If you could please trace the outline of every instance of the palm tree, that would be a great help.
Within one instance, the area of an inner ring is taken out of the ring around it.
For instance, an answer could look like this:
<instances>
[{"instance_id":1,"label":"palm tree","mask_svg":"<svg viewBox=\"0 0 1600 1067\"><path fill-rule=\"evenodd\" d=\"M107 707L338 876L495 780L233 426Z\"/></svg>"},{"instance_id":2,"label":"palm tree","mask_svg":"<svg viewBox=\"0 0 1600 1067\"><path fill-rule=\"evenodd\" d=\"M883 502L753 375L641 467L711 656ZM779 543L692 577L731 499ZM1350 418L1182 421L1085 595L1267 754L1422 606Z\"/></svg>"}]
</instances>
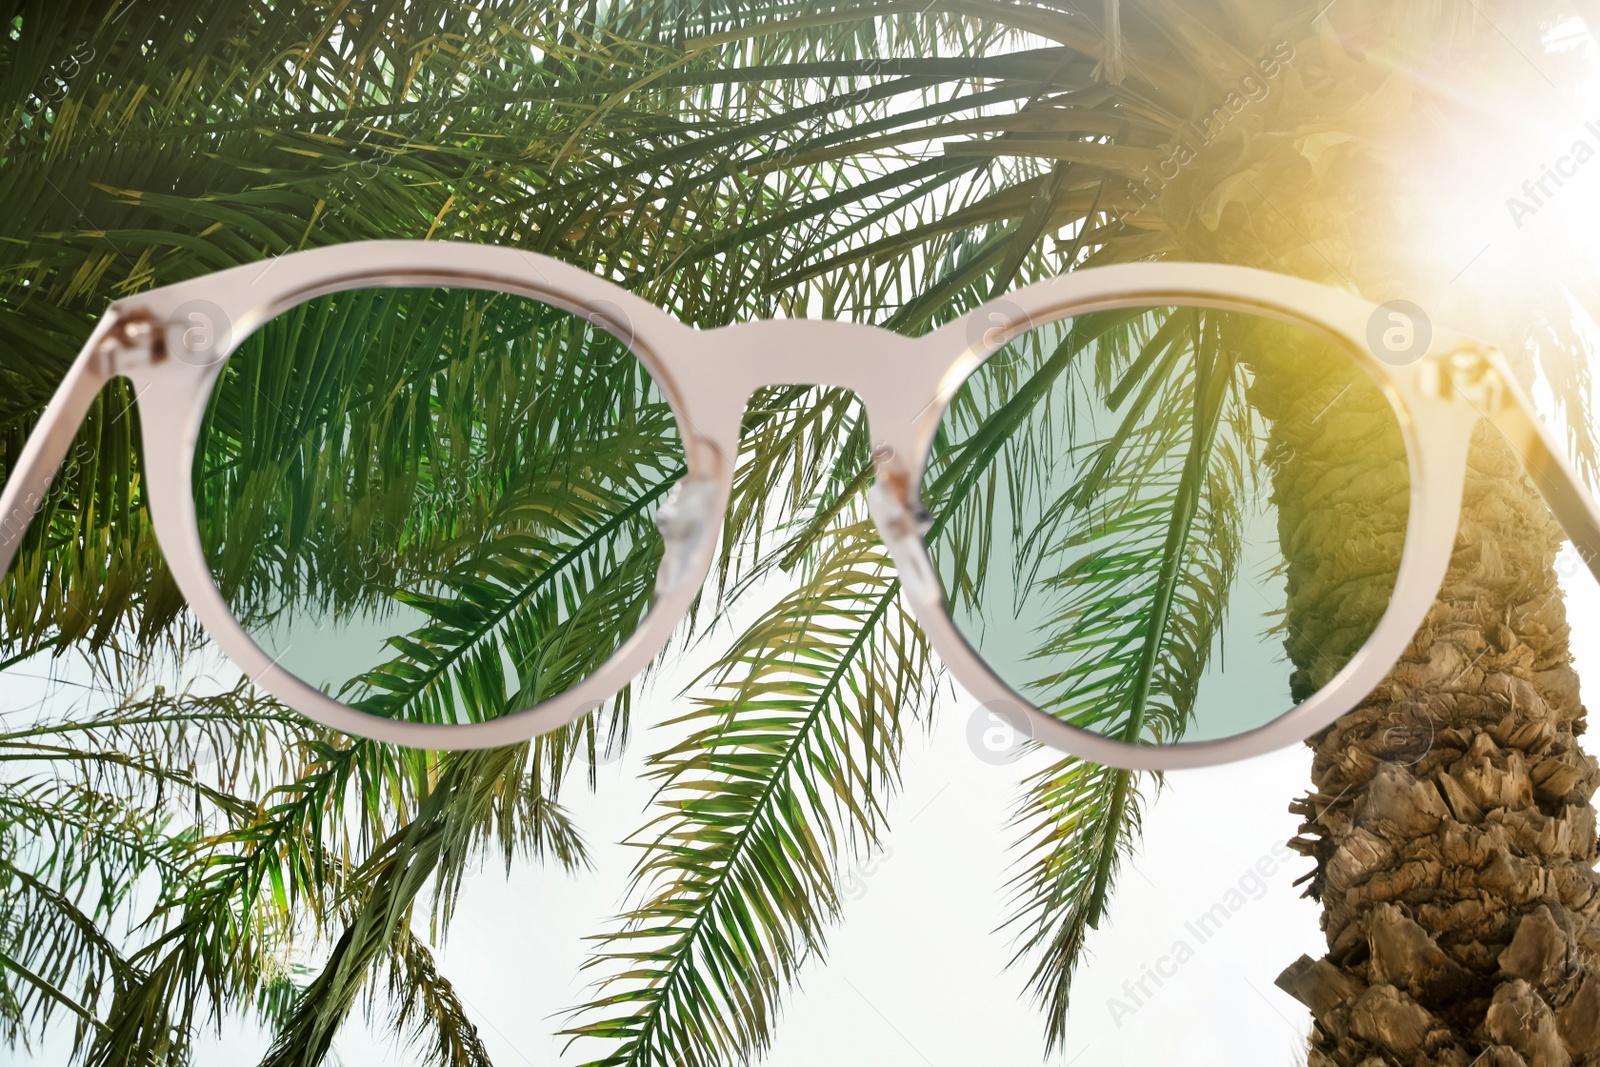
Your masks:
<instances>
[{"instance_id":1,"label":"palm tree","mask_svg":"<svg viewBox=\"0 0 1600 1067\"><path fill-rule=\"evenodd\" d=\"M80 1052L92 1063L181 1060L204 1013L254 1009L279 1033L274 1062L318 1062L354 1003L386 970L398 1022L421 1030L439 1063L487 1063L487 1052L411 921L425 895L433 897L436 931L447 923L462 871L486 852L582 865L585 846L556 799L571 767L626 726L626 697L576 730L526 746L453 758L324 735L243 689L174 697L150 688L141 658L196 656L195 635L161 566L143 508L129 394L109 389L5 585L2 640L8 668L46 650L82 650L106 691L94 712L8 727L3 742L10 765L27 769L2 790L6 922L0 929L0 1003L12 1042L64 1012L78 1021ZM6 193L12 204L4 295L5 455L13 454L107 298L309 244L376 236L463 236L525 245L545 236L517 205L540 181L621 161L683 131L679 113L621 110L576 153L567 146L595 90L565 90L581 40L589 67L638 74L653 54L619 38L597 39L591 16L541 4L300 7L195 3L183 6L37 5L8 15ZM668 233L698 215L715 220L753 198L703 181L676 212L635 213L634 230ZM713 323L733 316L748 298L735 283L691 277L692 312ZM303 975L284 963L289 948L321 937L335 946L321 970ZM320 545L319 573L332 573L370 545ZM578 248L558 233L548 243L574 261L605 262L607 248ZM466 624L459 640L479 651L511 633ZM213 417L218 445L243 453L225 407ZM135 905L143 921L130 944L106 932ZM128 893L153 877L157 900L143 906ZM247 442L272 457L284 442L257 435ZM655 297L672 304L674 288L663 281ZM345 401L371 381L346 382ZM460 682L473 665L457 655Z\"/></svg>"},{"instance_id":2,"label":"palm tree","mask_svg":"<svg viewBox=\"0 0 1600 1067\"><path fill-rule=\"evenodd\" d=\"M872 242L847 223L798 243L772 287L836 275L859 263L916 295L889 311L872 298L832 310L916 330L1048 263L1040 244L1055 241L1058 267L1159 256L1239 262L1284 269L1380 296L1408 295L1445 306L1413 268L1396 206L1408 180L1387 114L1449 130L1442 103L1398 106L1506 32L1465 6L1219 7L1153 2L1103 22L1062 7L957 2L921 8L966 28L989 21L1060 43L1054 50L952 63L890 59L908 16L894 6L806 13L772 25L738 12L708 23L688 48L735 47L741 59L802 68L761 72L780 86L830 76L812 94L892 92L891 78L919 76L916 92L948 95L915 109L868 111L852 130L817 134L799 124L775 162L752 155L734 163L755 170L876 160L885 178L791 210L791 224L846 206L914 203L960 165L1019 158L1044 165L992 169L987 195ZM1281 979L1316 1015L1312 1063L1467 1061L1480 1055L1550 1064L1589 1054L1592 990L1583 911L1592 891L1594 775L1574 736L1583 729L1553 566L1559 539L1502 443L1483 438L1476 447L1459 552L1439 605L1391 680L1352 716L1316 739L1315 791L1297 806L1309 819L1298 845L1318 860L1309 888L1325 905L1329 956L1293 965ZM614 977L576 1032L617 1042L608 1063L714 1062L762 1047L773 996L818 940L811 911L740 927L789 884L765 859L802 834L769 823L789 795L752 751L714 728L739 722L720 707L707 711L707 734L660 765L668 812L639 871L646 904L622 918ZM1137 815L1135 777L1065 760L1029 783L1017 916L1052 1040L1062 1037L1071 974L1085 931L1103 914L1111 873ZM1258 366L1251 398L1271 424L1268 470L1283 498L1348 480L1383 457L1383 441L1353 452L1316 418L1347 384ZM1329 615L1329 604L1363 602L1361 566L1352 572L1291 573L1285 636L1299 696L1321 684L1352 650L1350 620ZM1500 332L1509 350L1536 351L1592 474L1580 337L1562 289L1548 282L1520 305L1541 333ZM1332 558L1329 536L1359 542L1395 529L1394 482L1379 485L1340 522L1297 531L1284 515L1285 556ZM732 809L694 802L687 790L711 773L767 787ZM1594 267L1566 249L1553 272L1585 308L1595 309ZM1171 181L1142 170L1189 137L1218 142ZM1275 60L1268 97L1247 114L1229 98L1246 77L1259 90L1266 58ZM1197 98L1229 109L1221 137L1194 128ZM758 695L766 657L722 665ZM969 134L926 161L895 149ZM1544 52L1532 19L1517 29L1522 56ZM821 625L831 648L849 649L859 630ZM867 40L881 52L870 66L819 57L858 54ZM988 114L998 97L1026 105ZM750 697L750 714L772 709Z\"/></svg>"},{"instance_id":3,"label":"palm tree","mask_svg":"<svg viewBox=\"0 0 1600 1067\"><path fill-rule=\"evenodd\" d=\"M766 294L752 277L704 268L704 259L736 253L769 262L791 202L813 200L811 176L706 175L716 150L751 138L702 137L707 119L744 77L598 25L594 10L507 3L489 13L456 5L296 10L199 4L159 10L68 5L24 10L8 19L12 126L4 178L13 206L5 359L8 447L13 453L106 297L308 244L370 236L466 236L542 249L624 279L690 321L709 325L840 297L840 286ZM8 749L52 780L59 764L84 769L80 785L41 795L30 777L6 792L8 916L3 969L12 1041L66 1012L80 1020L79 1051L91 1063L182 1060L204 1015L253 1008L278 1034L269 1063L318 1062L362 991L387 972L397 1022L421 1028L438 1062L485 1063L475 1031L412 925L420 901L432 895L435 932L446 926L462 871L487 849L581 865L585 847L557 800L573 764L627 728L627 696L574 730L507 750L453 757L330 737L237 689L210 696L150 694L140 658L198 654L144 515L130 396L113 387L92 415L71 463L6 582L3 638L9 667L46 650L86 652L108 694L95 714L29 725L7 736ZM769 760L768 776L830 781L843 808L867 814L892 767L901 707L925 673L919 640L900 615L885 564L862 521L825 501L864 480L866 432L846 397L797 386L762 396L747 426L763 460L744 471L719 581L731 597L766 564L747 549L773 508L830 534L850 526L858 548L827 560L835 594L797 599L795 614L879 622L838 657L860 685L817 685L817 706L851 714L863 755L842 763L812 714L794 722L814 761ZM374 704L423 703L469 715L497 715L515 698L482 668L513 640L550 646L564 631L540 631L537 613L458 610L509 593L506 583L471 582L438 599L426 653L439 685L407 693L403 671L378 669L359 680ZM305 415L348 407L374 383L358 374L331 395L279 396L281 421L247 435L248 415L221 401L211 417L217 484L251 486L240 461L270 472ZM348 572L352 560L390 578L451 537L473 541L485 518L465 506L409 531L411 555L374 553L374 542L318 540L292 593L350 608L318 577ZM120 893L85 899L86 886L127 886L154 872L161 888L127 945L105 932L135 901ZM528 470L468 464L460 498L515 489ZM333 947L313 973L284 965L289 949L321 937ZM609 95L660 66L656 99L621 106ZM206 533L223 558L239 539L226 508ZM87 833L78 806L93 802L120 832ZM289 359L268 329L250 359ZM426 453L449 454L452 427L441 419ZM388 488L427 472L398 465L376 480ZM727 245L716 228L732 217L753 231ZM776 469L793 479L787 501L767 491ZM851 117L853 94L810 112ZM755 638L779 649L793 628L770 628ZM253 590L224 571L223 584L248 604ZM177 822L163 805L176 789L187 801ZM881 644L885 619L897 622L898 645ZM649 505L623 495L608 515ZM832 893L817 890L815 916L829 913ZM354 515L381 493L344 499ZM594 554L574 554L572 572L592 566ZM614 646L617 633L597 633L594 649ZM68 951L87 938L97 953Z\"/></svg>"},{"instance_id":4,"label":"palm tree","mask_svg":"<svg viewBox=\"0 0 1600 1067\"><path fill-rule=\"evenodd\" d=\"M1207 94L1219 100L1275 41L1336 57L1313 7L1260 18L1165 2L1102 22L1058 7L957 2L830 11L641 3L604 12L510 4L487 19L450 7L287 19L263 6L200 19L142 11L89 13L70 7L20 17L9 69L20 139L7 147L12 203L54 205L16 235L8 351L48 350L58 373L110 286L135 287L314 241L376 235L462 235L538 248L601 271L698 323L815 308L915 332L1027 277L1080 265L1162 255L1258 261L1327 277L1326 249L1303 236L1343 224L1312 181L1271 184L1239 153L1202 158L1180 183L1141 191L1134 183ZM661 782L661 820L642 829L641 905L623 916L597 961L606 986L571 1024L610 1063L727 1062L766 1046L776 1001L839 912L838 872L884 828L904 724L930 707L927 659L860 504L871 470L865 427L847 395L796 386L754 403L717 587L719 606L779 567L799 574L800 587L735 640L713 672L714 694L685 715L686 742L652 758ZM625 700L572 735L507 752L448 759L278 732L296 777L257 805L218 803L235 821L184 853L150 940L110 989L85 977L77 1005L99 1062L184 1043L196 1011L263 999L280 1034L273 1062L315 1062L378 965L393 974L403 1019L429 1021L442 1062L480 1062L482 1048L410 928L414 904L433 886L443 923L462 866L497 826L502 847L579 863L582 848L556 797L577 752L626 722ZM86 438L103 442L74 474L7 593L4 641L12 656L74 641L183 643L177 607L144 531L123 397L113 395ZM1086 930L1100 920L1142 804L1140 777L1065 759L1027 783L1015 920L1052 1041L1061 1038L1073 968ZM1180 699L1205 663L1204 618L1160 615L1140 557L1127 558L1117 585L1077 580L1085 608L1119 599L1120 641L1145 648ZM930 495L952 544L972 539L990 486L1039 474L1006 466L1029 442L1004 453L946 452L952 496ZM336 946L300 996L268 964L303 916ZM1215 214L1238 202L1308 213L1277 226L1267 251L1222 245ZM1279 81L1272 130L1304 131L1341 99ZM8 416L13 448L54 377L25 358L6 359L20 399ZM1318 1014L1328 1041L1373 1048L1363 1016L1339 1001ZM497 691L460 656L446 666L455 700ZM1289 604L1294 633L1319 640L1318 597ZM468 623L448 647L503 647L510 634ZM1102 710L1147 703L1115 681L1085 697ZM1183 418L1144 424L1167 443L1193 441L1196 423ZM32 86L70 73L63 102L47 107ZM1272 433L1301 434L1280 386ZM121 87L109 76L135 53L147 76ZM1227 533L1226 509L1207 508L1184 521ZM1370 985L1370 965L1354 952L1330 962ZM15 967L32 1005L60 1001ZM107 43L103 56L66 62L84 41ZM261 54L306 56L281 70L257 62ZM960 136L928 160L919 145ZM32 592L70 589L71 606ZM1203 575L1184 605L1205 605ZM1565 662L1557 639L1539 663ZM1169 386L1193 399L1195 377Z\"/></svg>"}]
</instances>

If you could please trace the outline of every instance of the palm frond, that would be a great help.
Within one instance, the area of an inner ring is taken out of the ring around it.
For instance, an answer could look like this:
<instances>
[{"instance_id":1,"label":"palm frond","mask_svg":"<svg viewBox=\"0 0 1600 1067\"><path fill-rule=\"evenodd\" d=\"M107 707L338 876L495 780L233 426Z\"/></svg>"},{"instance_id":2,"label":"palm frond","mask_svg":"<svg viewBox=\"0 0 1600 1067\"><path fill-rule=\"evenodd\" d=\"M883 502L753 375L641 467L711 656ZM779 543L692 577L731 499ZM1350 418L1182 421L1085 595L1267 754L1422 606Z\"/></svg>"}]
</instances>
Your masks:
<instances>
[{"instance_id":1,"label":"palm frond","mask_svg":"<svg viewBox=\"0 0 1600 1067\"><path fill-rule=\"evenodd\" d=\"M210 829L253 813L254 805L238 793L259 783L259 774L284 774L280 739L296 730L275 707L263 707L245 694L227 691L209 697L168 694L158 688L153 694L119 699L102 711L18 721L0 734L0 758L9 768L5 789L0 789L0 884L5 887L0 913L0 979L9 1042L46 1025L58 1010L72 1013L80 1048L102 1035L106 1008L147 977L114 927L129 920L128 907L138 886L173 887Z\"/></svg>"},{"instance_id":2,"label":"palm frond","mask_svg":"<svg viewBox=\"0 0 1600 1067\"><path fill-rule=\"evenodd\" d=\"M589 965L604 969L595 999L577 1010L569 1035L608 1042L595 1064L712 1064L738 1061L767 1047L780 991L793 981L803 961L822 946L825 925L840 909L837 882L841 858L875 842L883 824L880 795L893 785L904 717L922 701L927 650L895 599L898 587L869 528L859 522L840 527L810 579L752 626L712 671L723 697L706 701L672 726L689 726L689 737L651 759L662 813L647 827L633 881L643 900L625 914Z\"/></svg>"},{"instance_id":3,"label":"palm frond","mask_svg":"<svg viewBox=\"0 0 1600 1067\"><path fill-rule=\"evenodd\" d=\"M426 1052L425 1067L493 1067L491 1058L448 979L438 971L431 952L415 935L401 938L390 964L387 994L390 1003L396 1006L391 1019L392 1028L399 1032L414 1031L412 1047L424 1046Z\"/></svg>"},{"instance_id":4,"label":"palm frond","mask_svg":"<svg viewBox=\"0 0 1600 1067\"><path fill-rule=\"evenodd\" d=\"M1192 312L1132 309L1086 316L1055 329L1042 329L1015 353L977 372L953 402L932 478L934 556L969 639L986 648L971 626L985 627L1006 612L1037 619L1029 654L996 659L997 669L1035 704L1083 728L1131 741L1183 738L1220 629L1239 556L1242 486L1256 442L1244 398L1245 380L1231 349L1219 344L1218 327ZM1116 866L1135 844L1142 800L1139 774L1068 758L1029 778L1019 816L1021 868L1014 878L1011 925L1020 928L1016 960L1034 958L1030 984L1045 1010L1047 1042L1052 1048L1064 1038L1070 980L1086 935L1104 915Z\"/></svg>"},{"instance_id":5,"label":"palm frond","mask_svg":"<svg viewBox=\"0 0 1600 1067\"><path fill-rule=\"evenodd\" d=\"M435 1055L448 1063L484 1063L488 1058L446 982L436 974L410 930L415 901L431 885L452 898L462 872L497 822L503 827L521 825L512 835L530 852L550 854L569 867L586 861L582 841L559 807L537 790L524 789L508 801L506 783L518 780L517 767L529 758L529 745L453 755L443 766L436 786L421 799L416 816L375 848L360 868L351 872L346 893L349 919L322 970L301 992L295 1009L279 1030L262 1067L317 1064L326 1056L335 1035L381 961L388 959L403 996L397 1002L401 1021L423 1011L436 1042Z\"/></svg>"}]
</instances>

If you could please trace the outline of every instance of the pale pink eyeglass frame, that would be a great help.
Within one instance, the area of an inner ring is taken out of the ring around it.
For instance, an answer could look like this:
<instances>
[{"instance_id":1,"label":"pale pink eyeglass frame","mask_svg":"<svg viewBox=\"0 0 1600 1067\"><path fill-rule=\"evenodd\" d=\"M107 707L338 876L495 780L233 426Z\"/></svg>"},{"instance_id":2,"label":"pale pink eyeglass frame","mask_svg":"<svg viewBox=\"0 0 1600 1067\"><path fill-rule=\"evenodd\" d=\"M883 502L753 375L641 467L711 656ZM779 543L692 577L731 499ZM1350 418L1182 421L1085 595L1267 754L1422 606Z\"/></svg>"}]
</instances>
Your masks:
<instances>
[{"instance_id":1,"label":"pale pink eyeglass frame","mask_svg":"<svg viewBox=\"0 0 1600 1067\"><path fill-rule=\"evenodd\" d=\"M1454 544L1470 434L1486 418L1508 439L1592 572L1600 579L1600 512L1497 354L1486 346L1440 330L1421 360L1396 367L1369 352L1365 337L1377 307L1342 291L1282 275L1234 266L1146 263L1080 270L1016 290L918 339L865 325L818 320L766 320L700 331L605 280L536 253L468 243L375 240L310 250L211 274L113 302L60 386L0 494L0 574L4 574L96 394L115 375L131 380L140 407L149 503L158 540L179 588L207 632L254 683L313 720L349 733L422 748L461 749L516 743L571 722L619 691L660 652L694 600L711 565L732 482L745 403L759 386L814 383L851 390L865 405L878 467L868 506L898 570L910 608L954 677L978 702L1021 708L1031 738L1088 760L1133 769L1177 769L1239 760L1302 740L1356 706L1397 661L1439 591ZM649 371L676 413L688 469L657 515L667 545L651 606L638 628L592 677L533 708L481 723L454 725L405 723L354 711L278 667L236 621L212 579L201 544L190 488L195 451L210 394L230 351L267 320L315 296L355 287L469 287L529 297L584 316L623 339ZM1411 500L1404 554L1390 605L1365 646L1320 691L1266 725L1227 739L1156 746L1115 741L1042 713L993 673L952 624L925 542L918 488L937 428L954 393L984 359L1030 328L1089 312L1122 307L1188 305L1260 314L1315 330L1346 347L1392 402L1409 453ZM209 326L223 331L202 359L189 358L188 331ZM223 323L197 323L189 315L198 301Z\"/></svg>"}]
</instances>

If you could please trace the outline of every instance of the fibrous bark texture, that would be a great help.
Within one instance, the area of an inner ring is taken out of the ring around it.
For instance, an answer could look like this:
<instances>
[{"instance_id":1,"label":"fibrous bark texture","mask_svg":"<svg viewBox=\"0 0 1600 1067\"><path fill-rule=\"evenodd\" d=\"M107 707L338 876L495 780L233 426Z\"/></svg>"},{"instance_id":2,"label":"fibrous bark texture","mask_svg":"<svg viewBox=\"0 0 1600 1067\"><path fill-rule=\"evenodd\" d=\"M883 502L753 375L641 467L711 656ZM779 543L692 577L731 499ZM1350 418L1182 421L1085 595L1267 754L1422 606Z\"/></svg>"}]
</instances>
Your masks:
<instances>
[{"instance_id":1,"label":"fibrous bark texture","mask_svg":"<svg viewBox=\"0 0 1600 1067\"><path fill-rule=\"evenodd\" d=\"M1362 706L1314 739L1313 791L1293 806L1305 818L1294 846L1317 862L1308 889L1322 904L1328 951L1320 961L1301 957L1277 981L1314 1013L1310 1067L1402 1065L1600 1066L1600 881L1593 797L1600 772L1576 741L1585 726L1555 567L1560 535L1504 440L1484 427L1474 443L1461 524L1445 587L1400 664ZM1310 605L1298 614L1291 612L1311 646L1326 623ZM1299 478L1334 477L1338 450L1326 449L1324 471L1294 471ZM1301 533L1304 537L1346 537L1348 528Z\"/></svg>"}]
</instances>

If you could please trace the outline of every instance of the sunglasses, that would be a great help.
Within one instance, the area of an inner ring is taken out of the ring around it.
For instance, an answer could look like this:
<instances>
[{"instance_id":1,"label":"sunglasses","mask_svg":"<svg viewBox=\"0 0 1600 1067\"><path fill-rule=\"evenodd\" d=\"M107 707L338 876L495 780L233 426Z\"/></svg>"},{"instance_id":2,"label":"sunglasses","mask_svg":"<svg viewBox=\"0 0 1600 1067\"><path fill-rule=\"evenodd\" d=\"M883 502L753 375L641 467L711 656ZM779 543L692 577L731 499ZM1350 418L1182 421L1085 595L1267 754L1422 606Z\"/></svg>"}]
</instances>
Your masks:
<instances>
[{"instance_id":1,"label":"sunglasses","mask_svg":"<svg viewBox=\"0 0 1600 1067\"><path fill-rule=\"evenodd\" d=\"M801 449L772 469L810 487L817 530L847 511L860 488L906 601L932 647L989 718L974 723L1124 769L1184 768L1241 759L1302 740L1358 705L1400 657L1441 587L1455 539L1470 439L1484 421L1506 439L1590 569L1600 577L1600 512L1496 352L1431 326L1418 309L1375 305L1318 284L1238 266L1145 263L1078 270L995 299L918 338L836 320L765 320L700 331L603 279L534 253L464 243L373 241L298 252L131 296L111 304L32 433L0 496L0 573L10 566L92 403L109 380L126 377L138 398L148 507L172 577L208 634L255 684L312 719L347 733L421 748L460 749L516 743L567 724L614 698L660 655L711 571L750 420L791 418L794 441L825 428L842 435L825 474L804 474ZM807 428L805 403L761 415L749 409L758 389L798 385L845 389L860 405Z\"/></svg>"}]
</instances>

